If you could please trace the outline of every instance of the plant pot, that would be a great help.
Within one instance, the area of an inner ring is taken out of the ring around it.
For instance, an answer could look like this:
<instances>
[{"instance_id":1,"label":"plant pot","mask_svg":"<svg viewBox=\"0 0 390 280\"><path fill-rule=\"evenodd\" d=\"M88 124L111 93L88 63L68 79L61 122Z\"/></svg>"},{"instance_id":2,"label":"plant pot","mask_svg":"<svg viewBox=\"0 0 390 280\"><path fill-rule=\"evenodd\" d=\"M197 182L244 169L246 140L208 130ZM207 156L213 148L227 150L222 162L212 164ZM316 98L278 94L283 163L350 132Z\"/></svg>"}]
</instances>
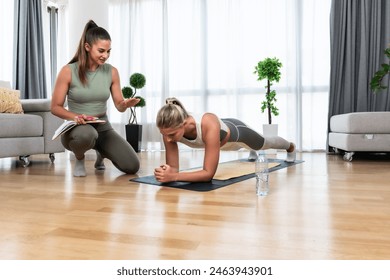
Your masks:
<instances>
[{"instance_id":1,"label":"plant pot","mask_svg":"<svg viewBox=\"0 0 390 280\"><path fill-rule=\"evenodd\" d=\"M271 137L278 136L278 124L263 124L263 136L266 137ZM277 150L275 149L268 149L264 151L266 152L264 153L269 154L276 154L277 152Z\"/></svg>"},{"instance_id":2,"label":"plant pot","mask_svg":"<svg viewBox=\"0 0 390 280\"><path fill-rule=\"evenodd\" d=\"M126 134L126 139L128 143L132 146L135 151L135 152L139 153L141 151L142 135L142 125L136 124L128 124L125 126Z\"/></svg>"}]
</instances>

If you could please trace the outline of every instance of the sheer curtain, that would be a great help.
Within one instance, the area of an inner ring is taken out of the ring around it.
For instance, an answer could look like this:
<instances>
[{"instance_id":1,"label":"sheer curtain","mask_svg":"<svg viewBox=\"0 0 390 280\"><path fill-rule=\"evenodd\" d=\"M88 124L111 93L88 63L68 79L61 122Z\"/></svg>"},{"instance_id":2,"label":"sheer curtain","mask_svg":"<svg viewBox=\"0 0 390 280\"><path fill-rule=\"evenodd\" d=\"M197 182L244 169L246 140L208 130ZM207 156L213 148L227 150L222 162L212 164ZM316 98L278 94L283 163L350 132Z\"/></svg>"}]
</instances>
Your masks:
<instances>
[{"instance_id":1,"label":"sheer curtain","mask_svg":"<svg viewBox=\"0 0 390 280\"><path fill-rule=\"evenodd\" d=\"M296 143L300 151L326 150L326 140L329 84L329 17L331 0L212 0L110 0L109 17L109 29L112 39L112 54L109 62L119 69L122 86L128 85L128 78L134 71L146 74L147 84L140 92L146 99L147 107L137 109L138 122L144 125L144 149L161 149L161 138L154 124L156 113L168 96L175 96L182 100L189 111L211 111L222 117L236 117L262 133L262 124L266 122L266 114L261 113L260 104L264 97L264 82L258 82L253 70L257 62L267 57L278 57L283 64L281 81L275 85L280 113L273 121L279 124L279 135ZM0 4L0 31L4 39L0 46L2 53L12 53L13 29L8 26L12 20L13 0L2 0ZM59 68L69 60L67 21L66 0L53 1L59 5L58 48L58 62ZM117 113L111 103L109 117L122 134L129 114ZM12 80L12 59L8 56L3 56L0 66L0 80Z\"/></svg>"},{"instance_id":2,"label":"sheer curtain","mask_svg":"<svg viewBox=\"0 0 390 280\"><path fill-rule=\"evenodd\" d=\"M258 82L253 72L258 61L268 57L278 57L283 64L281 81L276 86L280 115L274 118L274 123L279 123L279 135L296 142L300 150L325 150L327 121L329 78L329 24L330 0L317 1L309 0L149 0L110 0L109 19L109 28L113 41L110 62L119 70L123 86L127 85L129 76L135 72L145 73L147 80L146 87L139 92L147 99L147 107L137 109L138 120L144 125L144 149L161 149L161 138L154 124L156 113L168 96L175 96L182 100L189 111L211 111L222 117L237 117L260 132L267 115L260 112L260 104L264 97L264 83ZM69 59L66 0L53 1L59 6L58 47L58 66L64 65ZM12 30L9 26L13 13L13 0L0 1L1 8L0 27L4 39L0 46L2 53L12 53ZM0 65L0 79L12 81L12 58L4 56ZM122 134L129 114L117 113L111 103L110 118Z\"/></svg>"},{"instance_id":3,"label":"sheer curtain","mask_svg":"<svg viewBox=\"0 0 390 280\"><path fill-rule=\"evenodd\" d=\"M2 54L1 58L0 67L0 80L6 81L10 81L12 86L13 84L13 42L14 36L13 38L14 31L13 27L14 19L14 0L2 0L0 3L0 32L1 36L0 53Z\"/></svg>"},{"instance_id":4,"label":"sheer curtain","mask_svg":"<svg viewBox=\"0 0 390 280\"><path fill-rule=\"evenodd\" d=\"M58 73L64 65L68 63L70 59L68 44L68 15L67 10L68 4L68 0L43 0L42 11L42 17L44 33L44 42L45 54L48 98L51 98L54 83ZM53 18L50 12L56 9L56 23L52 23ZM57 32L52 32L54 27ZM51 55L51 50L53 50L53 55ZM53 64L55 64L56 68L53 68Z\"/></svg>"},{"instance_id":5,"label":"sheer curtain","mask_svg":"<svg viewBox=\"0 0 390 280\"><path fill-rule=\"evenodd\" d=\"M329 76L329 24L330 0L317 1L309 0L157 0L110 0L109 19L109 28L112 38L112 52L110 61L119 71L123 86L128 85L128 77L135 72L143 72L147 80L146 87L139 92L146 98L147 106L136 110L139 122L144 125L144 149L161 149L161 138L154 125L156 112L163 104L166 97L174 96L180 99L189 111L207 111L216 113L219 117L232 117L239 118L258 131L262 133L262 124L266 122L266 114L261 113L260 108L265 92L265 82L259 82L253 72L257 62L267 57L278 57L283 64L281 81L275 85L280 113L273 121L279 125L279 135L297 143L298 149L308 151L326 149L326 142ZM111 121L125 124L128 116L115 113L112 109Z\"/></svg>"}]
</instances>

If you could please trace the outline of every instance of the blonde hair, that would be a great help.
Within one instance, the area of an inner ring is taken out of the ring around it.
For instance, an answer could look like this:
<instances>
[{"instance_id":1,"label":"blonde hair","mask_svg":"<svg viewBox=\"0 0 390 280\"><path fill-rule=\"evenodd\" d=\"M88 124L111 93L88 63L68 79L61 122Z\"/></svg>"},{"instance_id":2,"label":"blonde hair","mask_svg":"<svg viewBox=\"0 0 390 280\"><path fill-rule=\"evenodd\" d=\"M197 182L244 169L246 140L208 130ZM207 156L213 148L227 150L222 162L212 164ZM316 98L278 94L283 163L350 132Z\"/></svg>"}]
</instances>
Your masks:
<instances>
[{"instance_id":1,"label":"blonde hair","mask_svg":"<svg viewBox=\"0 0 390 280\"><path fill-rule=\"evenodd\" d=\"M189 116L188 112L186 110L180 101L174 97L170 98L166 98L166 104L158 111L156 119L156 124L158 128L175 128L180 126Z\"/></svg>"}]
</instances>

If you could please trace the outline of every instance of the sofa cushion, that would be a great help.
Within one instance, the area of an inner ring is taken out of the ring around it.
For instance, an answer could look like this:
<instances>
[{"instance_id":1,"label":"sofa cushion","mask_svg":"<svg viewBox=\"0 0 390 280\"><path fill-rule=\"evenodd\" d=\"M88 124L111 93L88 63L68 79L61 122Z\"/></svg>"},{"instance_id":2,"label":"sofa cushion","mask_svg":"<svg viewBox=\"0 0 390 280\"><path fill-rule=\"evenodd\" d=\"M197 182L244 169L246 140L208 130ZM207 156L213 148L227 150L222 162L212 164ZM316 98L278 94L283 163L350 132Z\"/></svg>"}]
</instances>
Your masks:
<instances>
[{"instance_id":1,"label":"sofa cushion","mask_svg":"<svg viewBox=\"0 0 390 280\"><path fill-rule=\"evenodd\" d=\"M14 90L0 87L0 113L2 113L23 114L23 110L20 101L20 91L18 90Z\"/></svg>"},{"instance_id":2,"label":"sofa cushion","mask_svg":"<svg viewBox=\"0 0 390 280\"><path fill-rule=\"evenodd\" d=\"M35 137L43 135L43 120L41 116L29 114L0 114L0 138L4 138L27 137Z\"/></svg>"},{"instance_id":3,"label":"sofa cushion","mask_svg":"<svg viewBox=\"0 0 390 280\"><path fill-rule=\"evenodd\" d=\"M330 129L332 132L345 133L351 133L376 134L374 133L383 134L390 133L390 112L354 112L356 113L351 113L336 115L332 116L330 120Z\"/></svg>"}]
</instances>

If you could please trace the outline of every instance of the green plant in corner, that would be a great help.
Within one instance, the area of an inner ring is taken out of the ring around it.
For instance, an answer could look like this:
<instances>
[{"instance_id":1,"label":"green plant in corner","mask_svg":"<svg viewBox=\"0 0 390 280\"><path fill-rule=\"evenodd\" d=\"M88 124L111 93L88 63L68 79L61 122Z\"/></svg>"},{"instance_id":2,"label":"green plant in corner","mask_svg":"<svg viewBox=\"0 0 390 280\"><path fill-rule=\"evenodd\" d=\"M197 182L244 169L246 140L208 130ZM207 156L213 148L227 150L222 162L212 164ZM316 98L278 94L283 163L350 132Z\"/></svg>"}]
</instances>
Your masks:
<instances>
[{"instance_id":1,"label":"green plant in corner","mask_svg":"<svg viewBox=\"0 0 390 280\"><path fill-rule=\"evenodd\" d=\"M140 96L136 96L137 90L142 88L145 86L146 80L144 75L140 73L135 73L130 76L129 80L130 86L126 86L122 88L122 94L124 98L136 98L141 100L133 107L128 108L130 111L129 124L137 124L136 109L138 107L142 107L146 106L146 102L144 98Z\"/></svg>"},{"instance_id":2,"label":"green plant in corner","mask_svg":"<svg viewBox=\"0 0 390 280\"><path fill-rule=\"evenodd\" d=\"M371 82L370 84L371 88L374 92L374 93L387 88L386 86L382 85L382 81L385 76L390 73L390 65L389 63L385 63L381 65L383 67L375 73L373 79L372 77ZM384 53L390 60L390 47L386 49L385 49Z\"/></svg>"},{"instance_id":3,"label":"green plant in corner","mask_svg":"<svg viewBox=\"0 0 390 280\"><path fill-rule=\"evenodd\" d=\"M261 110L262 114L267 108L268 114L268 123L272 125L272 115L277 116L279 115L279 111L275 104L277 100L276 97L276 90L271 90L272 82L279 82L281 75L280 70L283 64L276 58L266 58L259 62L255 68L254 74L257 74L258 78L258 81L265 79L267 80L266 91L265 99L262 103Z\"/></svg>"}]
</instances>

